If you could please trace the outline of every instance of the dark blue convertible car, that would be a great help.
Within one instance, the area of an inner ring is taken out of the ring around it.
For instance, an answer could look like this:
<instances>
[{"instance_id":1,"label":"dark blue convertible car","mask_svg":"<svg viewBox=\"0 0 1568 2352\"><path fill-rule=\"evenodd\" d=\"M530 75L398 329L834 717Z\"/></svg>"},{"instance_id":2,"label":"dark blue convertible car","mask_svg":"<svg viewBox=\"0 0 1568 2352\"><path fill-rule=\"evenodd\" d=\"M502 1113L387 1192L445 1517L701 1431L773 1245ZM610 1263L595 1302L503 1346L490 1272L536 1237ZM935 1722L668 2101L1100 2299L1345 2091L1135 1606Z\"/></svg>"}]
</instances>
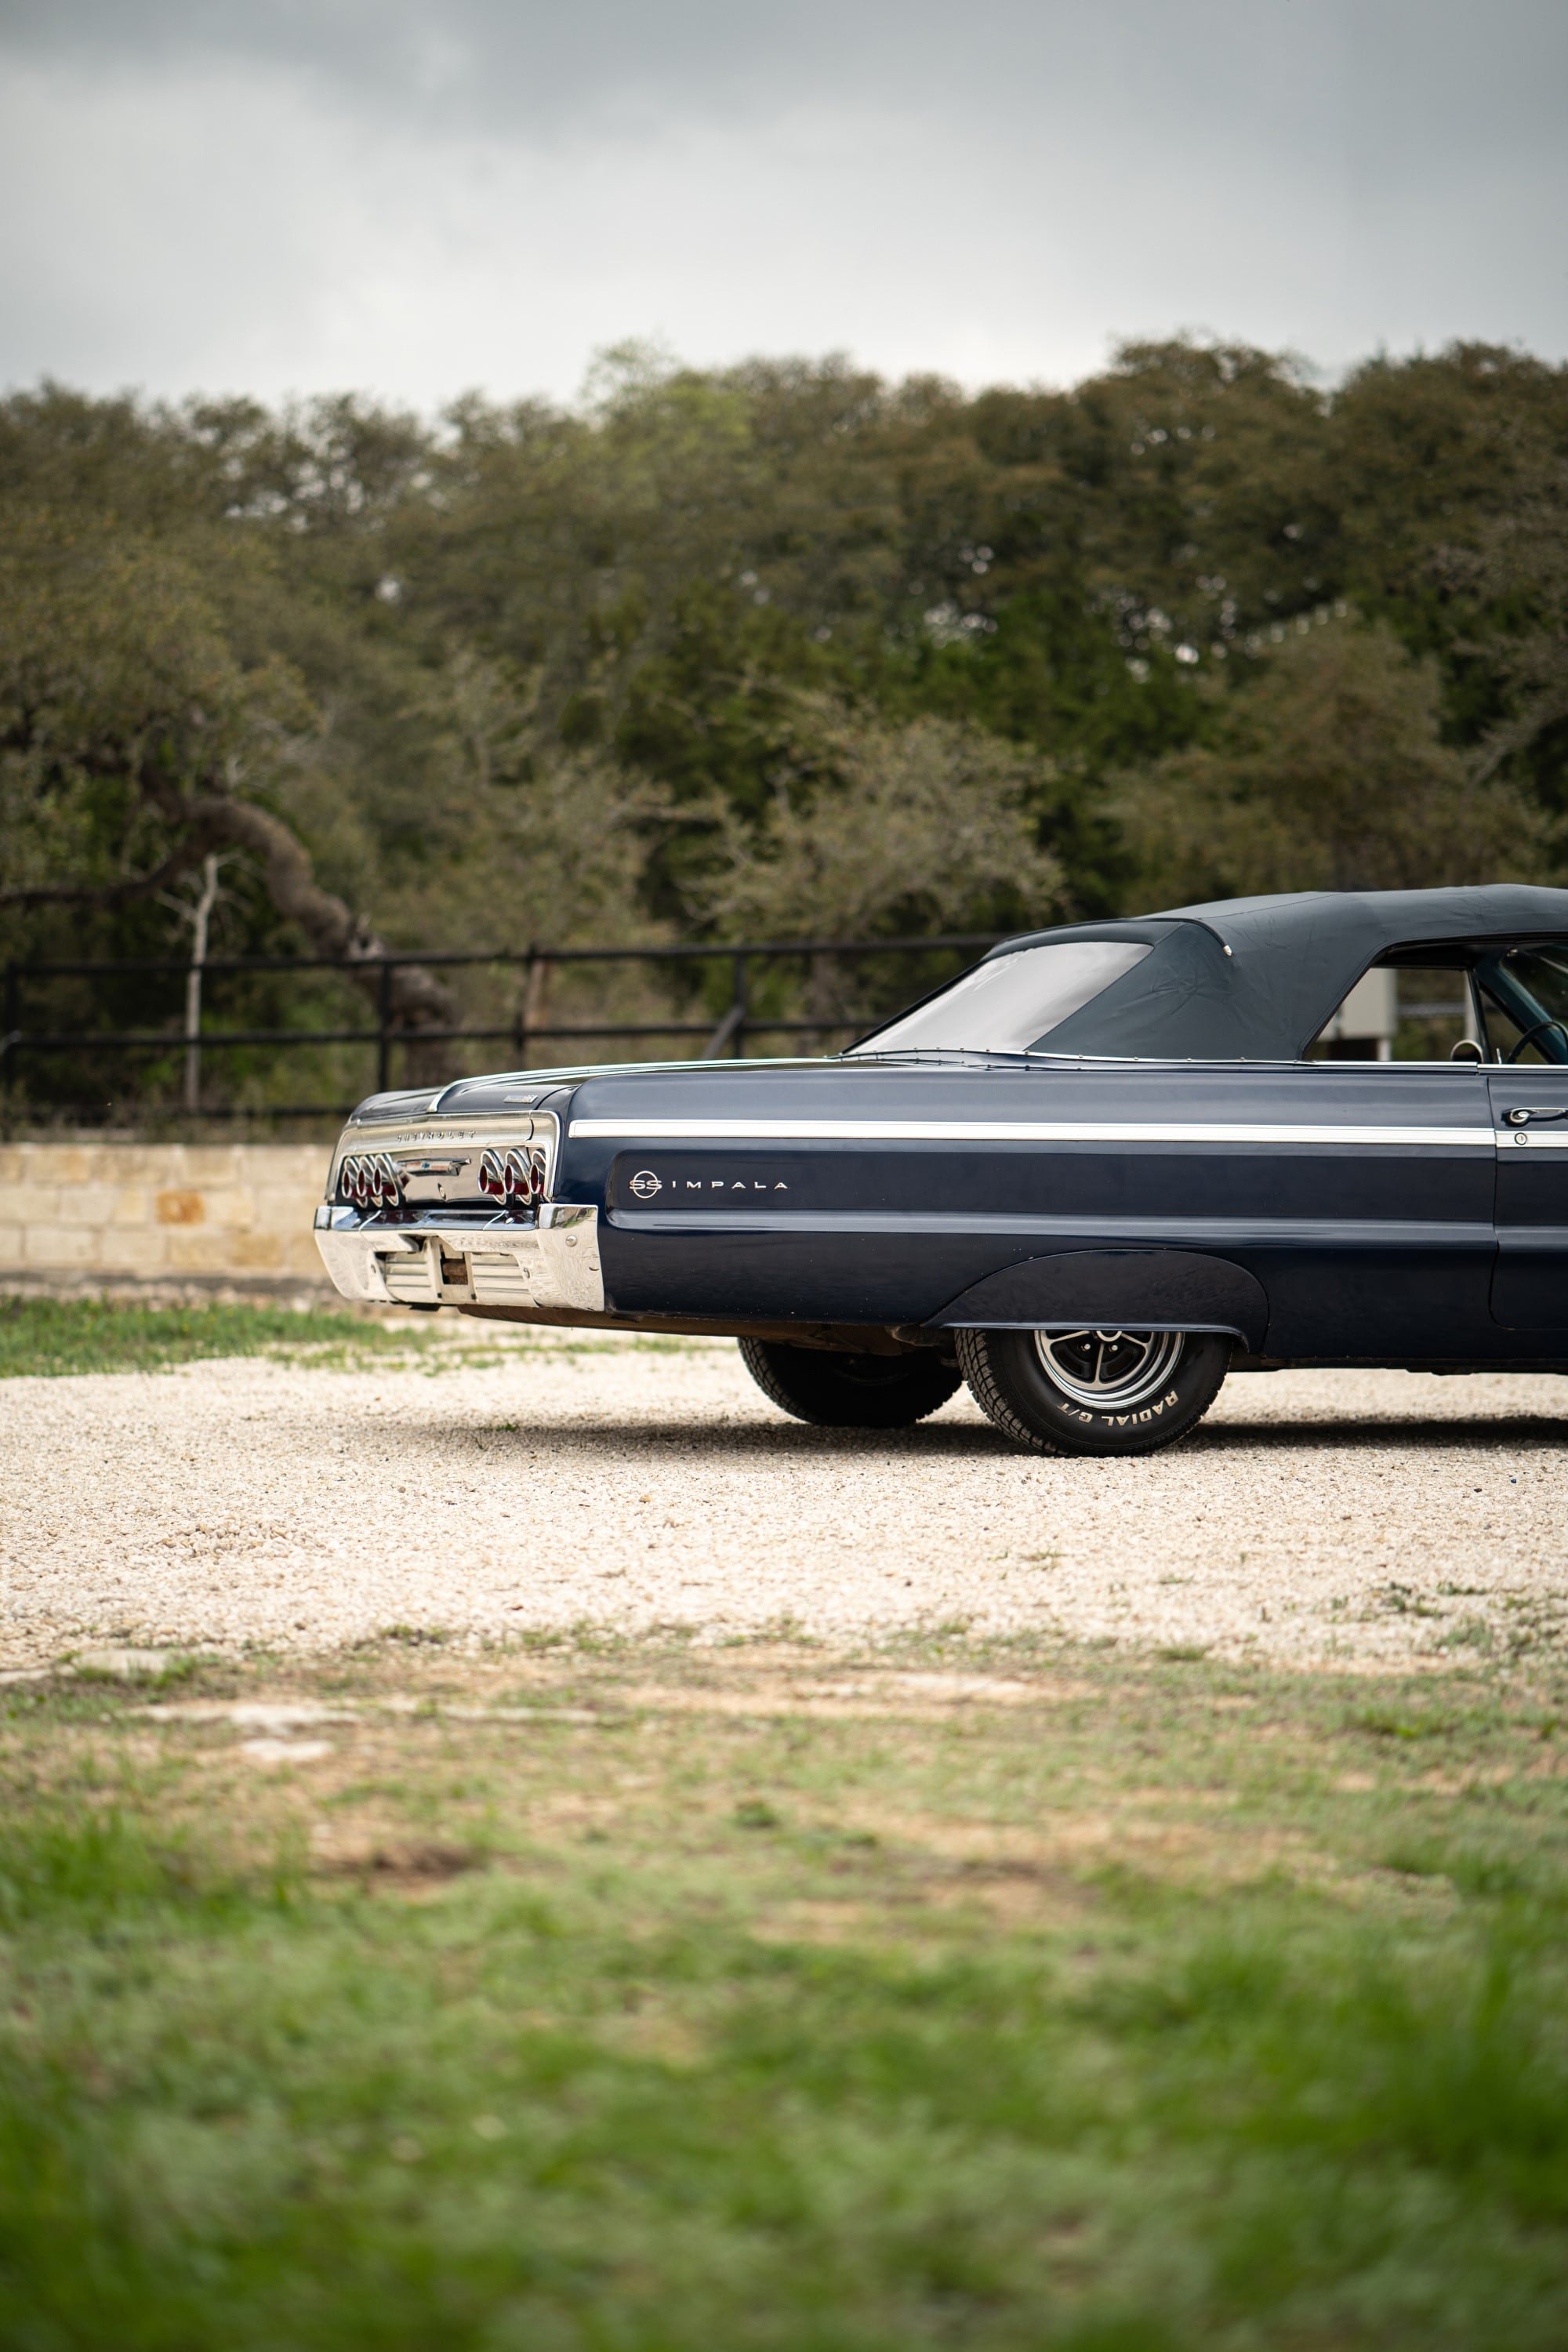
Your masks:
<instances>
[{"instance_id":1,"label":"dark blue convertible car","mask_svg":"<svg viewBox=\"0 0 1568 2352\"><path fill-rule=\"evenodd\" d=\"M879 1429L911 1424L966 1383L992 1422L1025 1448L1091 1454L1150 1452L1193 1429L1229 1371L1313 1365L1568 1370L1568 890L1502 886L1415 892L1316 893L1222 902L1042 931L1006 942L958 979L835 1058L522 1072L369 1098L342 1135L316 1235L332 1279L347 1296L530 1321L736 1336L753 1377L780 1406L808 1422ZM1413 1006L1422 1060L1344 1044L1345 1000L1380 987Z\"/></svg>"}]
</instances>

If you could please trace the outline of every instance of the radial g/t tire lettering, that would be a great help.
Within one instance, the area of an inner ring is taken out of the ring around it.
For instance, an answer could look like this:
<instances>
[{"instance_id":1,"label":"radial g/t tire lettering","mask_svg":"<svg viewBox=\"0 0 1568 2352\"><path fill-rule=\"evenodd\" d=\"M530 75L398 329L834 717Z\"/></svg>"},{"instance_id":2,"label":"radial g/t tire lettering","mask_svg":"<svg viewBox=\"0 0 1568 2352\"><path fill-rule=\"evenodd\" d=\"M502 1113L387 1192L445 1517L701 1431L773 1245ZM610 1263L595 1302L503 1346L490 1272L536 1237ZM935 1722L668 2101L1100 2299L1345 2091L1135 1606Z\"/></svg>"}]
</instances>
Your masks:
<instances>
[{"instance_id":1,"label":"radial g/t tire lettering","mask_svg":"<svg viewBox=\"0 0 1568 2352\"><path fill-rule=\"evenodd\" d=\"M898 1356L855 1354L742 1338L739 1342L742 1357L756 1383L771 1400L797 1419L818 1426L881 1429L906 1428L934 1411L957 1391L962 1375L932 1349L913 1349Z\"/></svg>"},{"instance_id":2,"label":"radial g/t tire lettering","mask_svg":"<svg viewBox=\"0 0 1568 2352\"><path fill-rule=\"evenodd\" d=\"M1186 1435L1207 1412L1226 1376L1234 1342L1223 1334L1172 1335L1179 1343L1158 1381L1141 1391L1135 1376L1122 1382L1128 1397L1101 1405L1089 1402L1079 1381L1065 1387L1053 1375L1047 1347L1063 1345L1058 1336L1022 1330L959 1330L958 1355L964 1380L984 1413L1015 1444L1035 1453L1102 1456L1141 1454L1162 1449ZM1105 1337L1144 1348L1166 1334L1075 1334L1089 1342Z\"/></svg>"}]
</instances>

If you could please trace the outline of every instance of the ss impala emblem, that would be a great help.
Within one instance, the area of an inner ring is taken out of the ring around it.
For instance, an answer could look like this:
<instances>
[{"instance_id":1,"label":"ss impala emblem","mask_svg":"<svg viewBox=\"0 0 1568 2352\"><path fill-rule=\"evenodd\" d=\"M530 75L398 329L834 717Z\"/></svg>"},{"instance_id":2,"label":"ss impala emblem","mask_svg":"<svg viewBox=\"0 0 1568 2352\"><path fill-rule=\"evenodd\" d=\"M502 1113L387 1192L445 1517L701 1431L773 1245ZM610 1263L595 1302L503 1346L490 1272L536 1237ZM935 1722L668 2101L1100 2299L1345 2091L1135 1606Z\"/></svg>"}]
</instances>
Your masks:
<instances>
[{"instance_id":1,"label":"ss impala emblem","mask_svg":"<svg viewBox=\"0 0 1568 2352\"><path fill-rule=\"evenodd\" d=\"M640 1200L650 1200L661 1191L661 1181L653 1171L644 1170L637 1172L630 1181L630 1190L633 1195Z\"/></svg>"}]
</instances>

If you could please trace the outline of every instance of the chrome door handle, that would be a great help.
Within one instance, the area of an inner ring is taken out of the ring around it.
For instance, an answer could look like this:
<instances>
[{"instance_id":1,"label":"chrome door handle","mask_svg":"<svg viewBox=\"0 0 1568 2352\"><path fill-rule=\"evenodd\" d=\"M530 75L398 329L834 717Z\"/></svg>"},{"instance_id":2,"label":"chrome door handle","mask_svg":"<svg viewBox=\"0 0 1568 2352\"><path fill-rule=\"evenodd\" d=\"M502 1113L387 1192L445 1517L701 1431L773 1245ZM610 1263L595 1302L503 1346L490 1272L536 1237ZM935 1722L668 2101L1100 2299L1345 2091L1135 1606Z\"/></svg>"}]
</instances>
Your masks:
<instances>
[{"instance_id":1,"label":"chrome door handle","mask_svg":"<svg viewBox=\"0 0 1568 2352\"><path fill-rule=\"evenodd\" d=\"M1518 1128L1531 1123L1546 1123L1568 1118L1568 1107L1516 1106L1508 1109L1504 1116L1505 1124Z\"/></svg>"}]
</instances>

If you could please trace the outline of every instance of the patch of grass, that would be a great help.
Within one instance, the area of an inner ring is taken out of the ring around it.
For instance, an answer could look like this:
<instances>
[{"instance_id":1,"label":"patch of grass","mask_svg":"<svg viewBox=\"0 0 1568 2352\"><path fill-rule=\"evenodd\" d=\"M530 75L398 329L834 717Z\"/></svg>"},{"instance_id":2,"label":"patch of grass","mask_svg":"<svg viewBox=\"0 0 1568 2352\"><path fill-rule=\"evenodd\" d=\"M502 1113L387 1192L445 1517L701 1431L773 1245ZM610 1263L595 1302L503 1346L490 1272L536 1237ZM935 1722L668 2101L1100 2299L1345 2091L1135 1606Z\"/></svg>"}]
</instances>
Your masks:
<instances>
[{"instance_id":1,"label":"patch of grass","mask_svg":"<svg viewBox=\"0 0 1568 2352\"><path fill-rule=\"evenodd\" d=\"M206 1922L244 1914L257 1899L257 1886L219 1869L189 1834L161 1836L145 1815L121 1808L45 1804L12 1815L0 1831L0 1932L12 1933L50 1922L98 1940L118 1923L155 1918L164 1925L195 1916ZM275 1871L267 1899L277 1902L286 1880Z\"/></svg>"},{"instance_id":2,"label":"patch of grass","mask_svg":"<svg viewBox=\"0 0 1568 2352\"><path fill-rule=\"evenodd\" d=\"M15 1296L0 1299L0 1377L153 1370L207 1358L287 1355L324 1362L405 1356L428 1349L433 1334L329 1310L297 1310L279 1306L251 1305L149 1307L110 1300L66 1300Z\"/></svg>"},{"instance_id":3,"label":"patch of grass","mask_svg":"<svg viewBox=\"0 0 1568 2352\"><path fill-rule=\"evenodd\" d=\"M1348 1718L1351 1727L1379 1738L1407 1741L1450 1738L1464 1727L1465 1717L1453 1710L1424 1703L1423 1695L1416 1694L1416 1705L1402 1709L1381 1704L1354 1710Z\"/></svg>"},{"instance_id":4,"label":"patch of grass","mask_svg":"<svg viewBox=\"0 0 1568 2352\"><path fill-rule=\"evenodd\" d=\"M289 1769L246 1762L244 1723L157 1721L147 1694L36 1690L0 1706L0 2340L28 2347L321 2352L678 2352L702 2344L747 2352L1244 2352L1269 2344L1362 2352L1551 2352L1568 2336L1568 1962L1563 1780L1538 1773L1563 1694L1446 1675L1440 1766L1358 1718L1426 1719L1424 1687L1269 1675L1197 1658L1169 1665L1036 1637L999 1643L952 1632L832 1656L785 1636L730 1651L663 1639L465 1655L394 1638L320 1668L227 1668L237 1698L353 1695L319 1754ZM953 1695L944 1659L1008 1677L1005 1702Z\"/></svg>"},{"instance_id":5,"label":"patch of grass","mask_svg":"<svg viewBox=\"0 0 1568 2352\"><path fill-rule=\"evenodd\" d=\"M482 1325L451 1313L385 1319L328 1308L303 1309L261 1304L153 1307L117 1300L64 1299L13 1295L0 1297L0 1378L157 1370L200 1360L227 1357L279 1357L323 1369L415 1367L432 1375L455 1368L487 1369L503 1363L521 1348L568 1356L621 1351L681 1353L713 1343L675 1337L509 1328L504 1344L495 1344L496 1325Z\"/></svg>"}]
</instances>

